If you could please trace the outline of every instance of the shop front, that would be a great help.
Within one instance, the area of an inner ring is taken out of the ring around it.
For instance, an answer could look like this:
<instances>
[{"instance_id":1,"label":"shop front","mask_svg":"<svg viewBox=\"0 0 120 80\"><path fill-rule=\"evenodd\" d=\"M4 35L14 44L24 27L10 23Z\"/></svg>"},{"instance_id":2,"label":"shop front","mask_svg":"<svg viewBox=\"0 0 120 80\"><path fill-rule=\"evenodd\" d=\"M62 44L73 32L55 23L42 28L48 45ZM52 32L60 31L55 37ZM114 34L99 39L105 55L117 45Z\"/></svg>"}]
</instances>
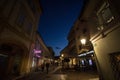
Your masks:
<instances>
[{"instance_id":1,"label":"shop front","mask_svg":"<svg viewBox=\"0 0 120 80\"><path fill-rule=\"evenodd\" d=\"M94 56L94 51L92 51L94 50L83 53L79 55L78 56L78 65L80 69L84 71L93 70L97 70L95 61Z\"/></svg>"},{"instance_id":2,"label":"shop front","mask_svg":"<svg viewBox=\"0 0 120 80\"><path fill-rule=\"evenodd\" d=\"M42 59L41 53L42 51L38 49L33 49L33 53L32 62L32 71L38 71L39 67L41 63L41 57Z\"/></svg>"}]
</instances>

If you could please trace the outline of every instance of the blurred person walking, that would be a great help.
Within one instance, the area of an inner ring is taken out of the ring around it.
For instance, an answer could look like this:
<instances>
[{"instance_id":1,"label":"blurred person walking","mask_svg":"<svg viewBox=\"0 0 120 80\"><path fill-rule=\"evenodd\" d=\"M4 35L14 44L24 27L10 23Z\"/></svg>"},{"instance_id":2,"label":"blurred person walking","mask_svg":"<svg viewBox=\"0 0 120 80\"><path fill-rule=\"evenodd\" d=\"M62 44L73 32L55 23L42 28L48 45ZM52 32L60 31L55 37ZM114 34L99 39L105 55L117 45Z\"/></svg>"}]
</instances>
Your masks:
<instances>
[{"instance_id":1,"label":"blurred person walking","mask_svg":"<svg viewBox=\"0 0 120 80\"><path fill-rule=\"evenodd\" d=\"M49 71L49 67L50 65L48 61L46 64L46 68L47 74Z\"/></svg>"},{"instance_id":2,"label":"blurred person walking","mask_svg":"<svg viewBox=\"0 0 120 80\"><path fill-rule=\"evenodd\" d=\"M41 66L42 72L44 72L45 63L44 62Z\"/></svg>"}]
</instances>

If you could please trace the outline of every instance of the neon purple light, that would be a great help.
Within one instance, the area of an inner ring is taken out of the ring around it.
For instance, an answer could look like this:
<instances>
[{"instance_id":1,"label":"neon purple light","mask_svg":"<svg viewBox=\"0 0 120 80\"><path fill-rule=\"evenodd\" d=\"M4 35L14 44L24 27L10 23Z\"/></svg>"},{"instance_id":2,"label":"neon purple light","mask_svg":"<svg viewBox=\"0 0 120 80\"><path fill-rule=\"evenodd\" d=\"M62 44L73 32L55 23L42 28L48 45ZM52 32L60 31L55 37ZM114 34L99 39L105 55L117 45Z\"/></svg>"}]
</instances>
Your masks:
<instances>
[{"instance_id":1,"label":"neon purple light","mask_svg":"<svg viewBox=\"0 0 120 80\"><path fill-rule=\"evenodd\" d=\"M40 57L42 56L36 55L36 57Z\"/></svg>"},{"instance_id":2,"label":"neon purple light","mask_svg":"<svg viewBox=\"0 0 120 80\"><path fill-rule=\"evenodd\" d=\"M35 50L34 48L34 52L35 54L43 52L40 50Z\"/></svg>"}]
</instances>

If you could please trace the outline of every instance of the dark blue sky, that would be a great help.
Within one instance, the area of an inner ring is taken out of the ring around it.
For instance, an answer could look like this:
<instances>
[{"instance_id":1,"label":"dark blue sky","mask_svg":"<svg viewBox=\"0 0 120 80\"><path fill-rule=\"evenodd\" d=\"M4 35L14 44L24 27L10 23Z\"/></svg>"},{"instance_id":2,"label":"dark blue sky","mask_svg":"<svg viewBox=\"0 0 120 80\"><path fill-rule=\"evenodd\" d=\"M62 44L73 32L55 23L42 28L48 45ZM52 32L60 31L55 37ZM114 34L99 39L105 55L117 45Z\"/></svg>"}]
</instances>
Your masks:
<instances>
[{"instance_id":1,"label":"dark blue sky","mask_svg":"<svg viewBox=\"0 0 120 80\"><path fill-rule=\"evenodd\" d=\"M81 9L83 5L83 0L41 0L41 4L43 9L43 12L40 18L39 26L38 30L42 37L44 41L47 46L51 46L53 49L56 55L59 55L59 52L68 44L67 37L70 29L73 25L75 21L78 17L80 13ZM59 47L59 49L56 49L56 47Z\"/></svg>"}]
</instances>

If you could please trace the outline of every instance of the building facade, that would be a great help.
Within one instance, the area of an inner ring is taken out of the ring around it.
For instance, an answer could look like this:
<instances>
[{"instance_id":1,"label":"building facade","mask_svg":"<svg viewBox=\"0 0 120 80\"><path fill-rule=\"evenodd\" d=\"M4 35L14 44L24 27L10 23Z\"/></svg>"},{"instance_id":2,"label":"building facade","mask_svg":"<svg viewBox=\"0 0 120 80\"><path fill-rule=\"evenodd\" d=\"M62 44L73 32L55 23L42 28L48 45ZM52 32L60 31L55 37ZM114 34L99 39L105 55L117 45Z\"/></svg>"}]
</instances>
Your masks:
<instances>
[{"instance_id":1,"label":"building facade","mask_svg":"<svg viewBox=\"0 0 120 80\"><path fill-rule=\"evenodd\" d=\"M70 60L70 63L69 63L71 67L75 67L73 66L76 65L77 63L77 47L76 42L77 44L76 39L76 33L74 29L75 29L74 26L72 26L67 37L68 43L67 48L67 52L68 54L67 55Z\"/></svg>"},{"instance_id":2,"label":"building facade","mask_svg":"<svg viewBox=\"0 0 120 80\"><path fill-rule=\"evenodd\" d=\"M83 13L79 15L81 16L79 17L78 18L74 23L73 26L70 31L67 38L68 39L68 43L67 48L64 49L66 50L63 50L61 54L65 51L68 50L67 51L67 58L69 55L70 60L70 64L72 64L74 66L81 67L85 66L86 67L91 66L91 63L89 63L90 59L94 64L94 61L93 56L94 58L93 51L94 53L93 48L91 42L89 41L90 39L90 34L88 26L86 21L83 17ZM85 42L86 43L82 43L81 40L83 40L84 38Z\"/></svg>"},{"instance_id":3,"label":"building facade","mask_svg":"<svg viewBox=\"0 0 120 80\"><path fill-rule=\"evenodd\" d=\"M50 53L50 58L53 59L55 55L55 53L52 47L48 46L50 47L46 47L49 49Z\"/></svg>"},{"instance_id":4,"label":"building facade","mask_svg":"<svg viewBox=\"0 0 120 80\"><path fill-rule=\"evenodd\" d=\"M90 41L92 42L95 53L97 66L98 66L98 70L100 74L100 80L118 80L120 79L119 75L120 75L119 71L120 73L120 48L119 44L120 36L119 38L120 26L120 15L119 17L120 10L118 10L120 7L118 3L120 2L120 1L116 0L93 0L88 2L83 12L83 16L82 18L87 21L87 24L89 28L90 32Z\"/></svg>"},{"instance_id":5,"label":"building facade","mask_svg":"<svg viewBox=\"0 0 120 80\"><path fill-rule=\"evenodd\" d=\"M34 41L35 32L36 32L39 19L41 12L40 2L37 0L33 1L35 0L10 0L12 1L6 0L0 0L0 66L0 76L11 75L16 75L16 76L25 74L29 72L30 70L30 68L28 64L29 62L29 55L31 48L31 46Z\"/></svg>"}]
</instances>

